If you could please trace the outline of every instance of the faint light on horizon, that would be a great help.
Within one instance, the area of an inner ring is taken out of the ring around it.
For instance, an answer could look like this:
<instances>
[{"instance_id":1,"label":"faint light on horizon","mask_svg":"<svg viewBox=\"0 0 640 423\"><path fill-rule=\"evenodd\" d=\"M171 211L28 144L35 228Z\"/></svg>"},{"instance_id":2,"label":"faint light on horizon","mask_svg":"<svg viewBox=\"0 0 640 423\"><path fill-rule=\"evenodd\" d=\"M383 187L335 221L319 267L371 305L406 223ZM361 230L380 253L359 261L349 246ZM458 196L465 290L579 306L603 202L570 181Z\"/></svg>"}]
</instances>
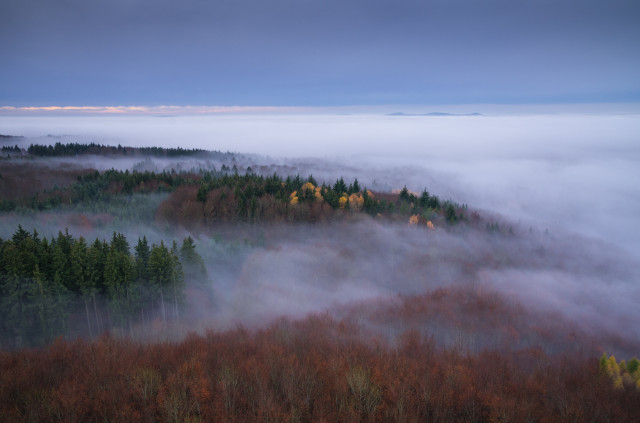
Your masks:
<instances>
[{"instance_id":1,"label":"faint light on horizon","mask_svg":"<svg viewBox=\"0 0 640 423\"><path fill-rule=\"evenodd\" d=\"M196 114L239 113L265 113L288 112L300 112L312 110L314 108L303 107L263 106L179 106L163 105L161 106L23 106L19 107L13 106L0 106L0 113L7 114L20 114L60 112L62 113L113 114Z\"/></svg>"}]
</instances>

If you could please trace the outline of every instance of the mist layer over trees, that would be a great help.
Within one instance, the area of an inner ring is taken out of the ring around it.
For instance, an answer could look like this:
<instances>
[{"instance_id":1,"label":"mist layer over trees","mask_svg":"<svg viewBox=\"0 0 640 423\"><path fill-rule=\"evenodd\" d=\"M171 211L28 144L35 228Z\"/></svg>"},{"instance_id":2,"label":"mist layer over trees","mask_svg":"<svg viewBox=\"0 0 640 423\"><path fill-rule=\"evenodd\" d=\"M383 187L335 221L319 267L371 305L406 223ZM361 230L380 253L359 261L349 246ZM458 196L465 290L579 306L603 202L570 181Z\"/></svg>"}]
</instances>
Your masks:
<instances>
[{"instance_id":1,"label":"mist layer over trees","mask_svg":"<svg viewBox=\"0 0 640 423\"><path fill-rule=\"evenodd\" d=\"M89 421L127 416L132 420L291 420L378 421L427 419L449 421L608 419L631 422L640 378L633 359L640 348L640 332L633 323L638 319L638 258L613 243L474 207L452 180L442 185L409 167L397 173L380 168L365 169L347 160L273 159L261 156L183 149L111 147L93 143L15 145L9 137L0 165L0 276L2 324L2 415L6 421L71 419ZM116 402L106 391L126 393L126 401ZM52 381L41 387L36 380Z\"/></svg>"}]
</instances>

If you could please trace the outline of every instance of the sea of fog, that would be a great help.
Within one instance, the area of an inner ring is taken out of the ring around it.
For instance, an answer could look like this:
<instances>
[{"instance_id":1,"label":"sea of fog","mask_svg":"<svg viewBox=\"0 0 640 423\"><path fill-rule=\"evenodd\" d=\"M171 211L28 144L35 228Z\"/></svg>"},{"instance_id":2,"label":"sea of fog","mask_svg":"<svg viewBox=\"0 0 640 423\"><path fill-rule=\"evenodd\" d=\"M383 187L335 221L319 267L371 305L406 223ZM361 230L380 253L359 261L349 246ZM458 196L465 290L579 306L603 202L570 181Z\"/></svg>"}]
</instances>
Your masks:
<instances>
[{"instance_id":1,"label":"sea of fog","mask_svg":"<svg viewBox=\"0 0 640 423\"><path fill-rule=\"evenodd\" d=\"M197 148L255 154L257 162L279 164L294 172L333 182L337 177L358 178L361 183L379 189L396 189L404 186L419 192L426 187L430 192L507 218L524 228L547 230L569 236L574 234L601 241L612 248L640 258L640 112L626 108L623 113L606 113L593 109L564 111L552 113L507 113L503 110L478 116L389 116L379 111L350 114L331 113L168 115L114 115L0 116L0 134L24 135L24 143L85 142L132 146L154 146Z\"/></svg>"}]
</instances>

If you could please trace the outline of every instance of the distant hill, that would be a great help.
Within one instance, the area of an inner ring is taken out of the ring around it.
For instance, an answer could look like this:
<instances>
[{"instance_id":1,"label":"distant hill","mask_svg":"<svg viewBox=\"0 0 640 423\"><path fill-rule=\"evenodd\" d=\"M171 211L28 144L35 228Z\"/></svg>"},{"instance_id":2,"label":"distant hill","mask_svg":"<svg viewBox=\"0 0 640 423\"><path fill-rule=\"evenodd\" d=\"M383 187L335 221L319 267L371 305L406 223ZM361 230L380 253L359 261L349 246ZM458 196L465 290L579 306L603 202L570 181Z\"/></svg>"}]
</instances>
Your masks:
<instances>
[{"instance_id":1,"label":"distant hill","mask_svg":"<svg viewBox=\"0 0 640 423\"><path fill-rule=\"evenodd\" d=\"M0 142L11 142L14 140L22 140L26 137L20 136L8 135L0 134Z\"/></svg>"},{"instance_id":2,"label":"distant hill","mask_svg":"<svg viewBox=\"0 0 640 423\"><path fill-rule=\"evenodd\" d=\"M429 116L433 117L448 116L483 116L482 114L478 113L459 114L455 113L439 112L434 112L415 114L417 113L409 113L398 112L394 113L386 114L386 116Z\"/></svg>"}]
</instances>

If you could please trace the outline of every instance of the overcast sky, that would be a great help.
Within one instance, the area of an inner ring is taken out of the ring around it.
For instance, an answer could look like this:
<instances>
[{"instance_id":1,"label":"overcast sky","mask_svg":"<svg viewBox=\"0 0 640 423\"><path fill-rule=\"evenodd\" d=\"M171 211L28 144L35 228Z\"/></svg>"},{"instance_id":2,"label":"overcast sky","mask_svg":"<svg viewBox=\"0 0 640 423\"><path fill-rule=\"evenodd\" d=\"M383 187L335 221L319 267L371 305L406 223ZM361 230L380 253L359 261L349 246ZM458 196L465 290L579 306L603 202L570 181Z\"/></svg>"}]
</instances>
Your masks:
<instances>
[{"instance_id":1,"label":"overcast sky","mask_svg":"<svg viewBox=\"0 0 640 423\"><path fill-rule=\"evenodd\" d=\"M395 104L609 102L640 101L640 3L636 0L537 0L533 1L467 0L184 0L1 0L0 5L0 106L89 105L243 105L304 106Z\"/></svg>"}]
</instances>

